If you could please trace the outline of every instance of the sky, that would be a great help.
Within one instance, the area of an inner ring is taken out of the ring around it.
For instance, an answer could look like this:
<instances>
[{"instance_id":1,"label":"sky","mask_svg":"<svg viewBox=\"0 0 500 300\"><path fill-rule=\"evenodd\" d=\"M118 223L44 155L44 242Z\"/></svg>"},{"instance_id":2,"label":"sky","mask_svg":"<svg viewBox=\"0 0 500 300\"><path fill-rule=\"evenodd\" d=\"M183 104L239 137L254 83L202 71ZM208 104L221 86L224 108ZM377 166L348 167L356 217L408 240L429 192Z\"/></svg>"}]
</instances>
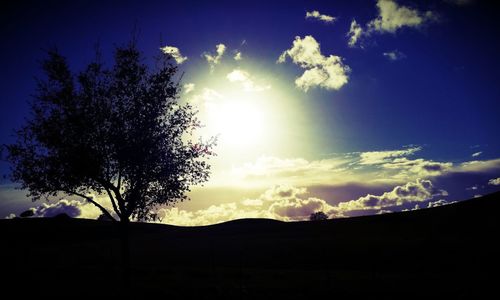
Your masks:
<instances>
[{"instance_id":1,"label":"sky","mask_svg":"<svg viewBox=\"0 0 500 300\"><path fill-rule=\"evenodd\" d=\"M243 1L18 1L10 3L0 12L1 31L3 39L0 74L0 144L13 143L13 130L20 127L29 115L28 101L35 90L37 76L41 76L39 62L44 56L44 50L55 46L67 57L73 70L81 70L93 57L95 44L99 44L105 61L111 65L113 48L128 41L137 27L139 47L149 59L162 52L171 54L183 75L181 101L195 106L205 127L199 133L204 136L218 135L217 157L211 160L213 172L205 186L195 186L190 194L191 200L159 211L163 223L192 226L217 223L239 218L258 217L289 221L306 220L312 212L322 211L333 218L385 213L433 207L480 196L500 190L500 146L499 131L500 91L497 73L500 68L499 11L491 1L454 0L418 1L388 0L356 1L262 1ZM45 203L32 201L8 179L9 164L0 161L0 217L10 218L28 209L34 210L35 216L51 216L63 212L75 217L97 218L99 210L72 197L60 197Z\"/></svg>"}]
</instances>

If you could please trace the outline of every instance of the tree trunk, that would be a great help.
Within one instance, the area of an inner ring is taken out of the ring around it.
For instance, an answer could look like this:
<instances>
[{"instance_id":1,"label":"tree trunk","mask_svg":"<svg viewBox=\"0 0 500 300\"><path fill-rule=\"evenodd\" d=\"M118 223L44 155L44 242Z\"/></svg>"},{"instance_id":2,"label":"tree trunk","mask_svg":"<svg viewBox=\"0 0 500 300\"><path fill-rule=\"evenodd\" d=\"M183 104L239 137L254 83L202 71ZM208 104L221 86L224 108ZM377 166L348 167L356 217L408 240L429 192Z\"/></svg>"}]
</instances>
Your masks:
<instances>
[{"instance_id":1,"label":"tree trunk","mask_svg":"<svg viewBox=\"0 0 500 300\"><path fill-rule=\"evenodd\" d=\"M131 297L130 291L131 293L131 278L130 255L130 235L129 220L123 217L120 221L120 235L122 255L122 283L123 289L122 287L123 296L127 297Z\"/></svg>"}]
</instances>

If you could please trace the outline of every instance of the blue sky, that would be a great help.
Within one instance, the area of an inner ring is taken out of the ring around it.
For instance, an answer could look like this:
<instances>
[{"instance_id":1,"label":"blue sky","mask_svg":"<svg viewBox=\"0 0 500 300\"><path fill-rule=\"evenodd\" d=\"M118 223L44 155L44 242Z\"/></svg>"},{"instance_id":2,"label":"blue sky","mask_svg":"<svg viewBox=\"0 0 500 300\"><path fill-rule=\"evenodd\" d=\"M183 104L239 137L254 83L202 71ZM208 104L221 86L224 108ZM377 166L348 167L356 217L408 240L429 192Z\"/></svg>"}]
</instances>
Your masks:
<instances>
[{"instance_id":1,"label":"blue sky","mask_svg":"<svg viewBox=\"0 0 500 300\"><path fill-rule=\"evenodd\" d=\"M268 217L286 220L300 220L316 210L323 210L336 217L420 208L469 198L498 190L500 185L500 141L497 137L499 128L500 90L497 79L499 44L498 11L494 5L479 1L254 1L246 3L230 1L181 1L175 4L164 1L77 1L19 2L1 11L3 40L0 75L0 144L12 142L11 133L29 116L28 101L35 88L34 76L40 76L38 62L43 56L43 50L55 46L68 58L72 67L79 69L92 59L94 43L99 42L105 59L110 62L113 45L127 42L135 25L139 28L139 46L149 58L159 53L160 47L175 47L180 53L179 68L184 72L183 83L192 84L193 90L184 89L183 100L199 106L201 119L208 125L203 134L222 134L212 178L206 187L194 189L190 202L162 210L165 222L188 225L212 223L240 217ZM91 209L73 199L61 203L56 200L42 207L26 200L22 191L12 191L13 184L4 178L0 190L0 215L5 216L35 206L41 216L48 209L56 210L77 205L83 217L93 217ZM8 174L8 165L1 161L0 172Z\"/></svg>"}]
</instances>

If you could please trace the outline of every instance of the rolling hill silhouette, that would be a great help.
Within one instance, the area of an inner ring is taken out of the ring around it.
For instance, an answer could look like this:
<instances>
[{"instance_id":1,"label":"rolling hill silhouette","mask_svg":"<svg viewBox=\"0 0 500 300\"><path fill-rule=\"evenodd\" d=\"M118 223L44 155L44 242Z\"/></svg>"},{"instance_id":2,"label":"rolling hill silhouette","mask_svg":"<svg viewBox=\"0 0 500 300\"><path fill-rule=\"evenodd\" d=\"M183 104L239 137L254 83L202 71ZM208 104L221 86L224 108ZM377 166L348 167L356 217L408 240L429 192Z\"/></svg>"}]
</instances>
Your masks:
<instances>
[{"instance_id":1,"label":"rolling hill silhouette","mask_svg":"<svg viewBox=\"0 0 500 300\"><path fill-rule=\"evenodd\" d=\"M341 299L359 297L404 299L426 297L463 298L481 298L494 291L497 280L500 191L488 196L430 209L373 216L313 222L284 222L262 219L246 219L202 227L181 227L165 225L137 223L131 225L132 283L130 296L140 298L157 295L171 299L187 298L206 299L313 298L323 296ZM2 271L2 292L22 295L97 296L117 294L120 289L120 258L119 228L111 222L63 218L45 219L0 220Z\"/></svg>"}]
</instances>

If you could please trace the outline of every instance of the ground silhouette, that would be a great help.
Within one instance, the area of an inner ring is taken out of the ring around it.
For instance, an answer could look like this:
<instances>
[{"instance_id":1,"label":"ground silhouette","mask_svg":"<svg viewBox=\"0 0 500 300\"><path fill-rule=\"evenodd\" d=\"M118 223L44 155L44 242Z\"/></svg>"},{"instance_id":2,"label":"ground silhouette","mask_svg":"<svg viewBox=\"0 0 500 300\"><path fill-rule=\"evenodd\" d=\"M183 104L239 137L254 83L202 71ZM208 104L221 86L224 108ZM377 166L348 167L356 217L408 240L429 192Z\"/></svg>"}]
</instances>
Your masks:
<instances>
[{"instance_id":1,"label":"ground silhouette","mask_svg":"<svg viewBox=\"0 0 500 300\"><path fill-rule=\"evenodd\" d=\"M288 223L264 219L246 219L202 227L186 227L141 223L133 223L130 227L132 278L131 297L138 298L157 295L171 299L259 299L263 298L306 299L322 296L340 299L359 297L404 299L411 298L482 298L495 289L498 260L499 209L500 192L479 198L439 207L415 211L346 219L327 220L322 222L294 222ZM29 219L0 220L2 268L6 277L3 281L2 293L33 294L82 295L89 296L116 295L120 284L120 229L114 222L61 218L41 219Z\"/></svg>"}]
</instances>

